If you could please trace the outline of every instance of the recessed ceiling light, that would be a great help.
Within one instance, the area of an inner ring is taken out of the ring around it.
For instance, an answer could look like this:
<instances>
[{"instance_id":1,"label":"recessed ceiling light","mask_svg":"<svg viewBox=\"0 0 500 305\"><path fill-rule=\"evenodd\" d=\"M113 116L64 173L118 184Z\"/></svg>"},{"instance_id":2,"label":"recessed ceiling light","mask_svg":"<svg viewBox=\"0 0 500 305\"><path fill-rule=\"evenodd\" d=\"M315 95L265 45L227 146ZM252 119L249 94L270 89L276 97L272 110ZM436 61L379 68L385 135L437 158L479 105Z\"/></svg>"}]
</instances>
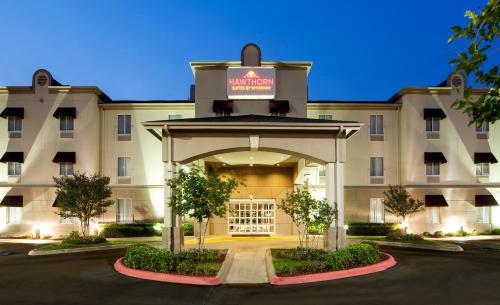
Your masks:
<instances>
[{"instance_id":1,"label":"recessed ceiling light","mask_svg":"<svg viewBox=\"0 0 500 305\"><path fill-rule=\"evenodd\" d=\"M249 166L252 167L253 167L253 163L250 163Z\"/></svg>"}]
</instances>

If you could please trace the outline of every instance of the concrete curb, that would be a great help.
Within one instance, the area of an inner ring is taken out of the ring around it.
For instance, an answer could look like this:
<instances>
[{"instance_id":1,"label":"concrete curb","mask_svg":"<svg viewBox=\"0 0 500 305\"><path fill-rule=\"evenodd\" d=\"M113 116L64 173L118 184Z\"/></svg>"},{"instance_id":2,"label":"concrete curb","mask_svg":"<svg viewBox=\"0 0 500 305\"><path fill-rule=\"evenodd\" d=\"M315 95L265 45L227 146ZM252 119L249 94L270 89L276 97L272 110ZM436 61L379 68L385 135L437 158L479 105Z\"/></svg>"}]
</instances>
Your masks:
<instances>
[{"instance_id":1,"label":"concrete curb","mask_svg":"<svg viewBox=\"0 0 500 305\"><path fill-rule=\"evenodd\" d=\"M382 252L383 261L371 265L358 267L350 269L329 272L310 274L296 276L284 277L274 275L269 282L273 285L284 285L301 284L325 281L335 280L345 278L352 277L374 273L382 271L392 267L397 263L395 259L390 255L386 253ZM272 269L274 270L274 266Z\"/></svg>"},{"instance_id":2,"label":"concrete curb","mask_svg":"<svg viewBox=\"0 0 500 305\"><path fill-rule=\"evenodd\" d=\"M119 245L99 246L92 247L78 248L63 249L55 250L38 250L34 249L30 251L29 251L28 255L31 256L51 255L58 254L62 254L75 253L86 252L99 251L115 249L126 248L132 245L133 244L117 244Z\"/></svg>"},{"instance_id":3,"label":"concrete curb","mask_svg":"<svg viewBox=\"0 0 500 305\"><path fill-rule=\"evenodd\" d=\"M269 283L272 283L272 279L276 276L276 274L273 262L271 251L271 249L266 249L266 257L265 259L266 267L268 278Z\"/></svg>"},{"instance_id":4,"label":"concrete curb","mask_svg":"<svg viewBox=\"0 0 500 305\"><path fill-rule=\"evenodd\" d=\"M379 245L388 246L417 249L428 250L440 251L447 252L462 252L463 248L457 245L453 245L453 247L445 247L429 245L425 245L408 243L396 242L388 241L366 240L361 240L364 241L373 242Z\"/></svg>"},{"instance_id":5,"label":"concrete curb","mask_svg":"<svg viewBox=\"0 0 500 305\"><path fill-rule=\"evenodd\" d=\"M223 263L216 277L219 278L221 283L226 283L228 273L231 268L234 258L234 252L231 248L226 253L226 255Z\"/></svg>"}]
</instances>

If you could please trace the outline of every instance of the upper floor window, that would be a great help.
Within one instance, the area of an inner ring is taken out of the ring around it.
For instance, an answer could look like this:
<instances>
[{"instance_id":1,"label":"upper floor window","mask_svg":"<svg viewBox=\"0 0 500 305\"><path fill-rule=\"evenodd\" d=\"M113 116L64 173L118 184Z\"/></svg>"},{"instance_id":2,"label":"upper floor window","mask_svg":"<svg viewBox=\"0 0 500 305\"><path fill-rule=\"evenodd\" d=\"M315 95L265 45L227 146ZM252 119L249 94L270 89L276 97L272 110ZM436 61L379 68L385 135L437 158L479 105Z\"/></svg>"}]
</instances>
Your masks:
<instances>
[{"instance_id":1,"label":"upper floor window","mask_svg":"<svg viewBox=\"0 0 500 305\"><path fill-rule=\"evenodd\" d=\"M182 115L180 114L169 114L168 116L168 120L173 120L182 119Z\"/></svg>"},{"instance_id":2,"label":"upper floor window","mask_svg":"<svg viewBox=\"0 0 500 305\"><path fill-rule=\"evenodd\" d=\"M331 114L319 114L318 117L318 119L327 120L333 120L333 115Z\"/></svg>"},{"instance_id":3,"label":"upper floor window","mask_svg":"<svg viewBox=\"0 0 500 305\"><path fill-rule=\"evenodd\" d=\"M219 110L221 111L216 111L215 113L217 118L218 117L223 117L230 116L231 114L231 112L227 111Z\"/></svg>"},{"instance_id":4,"label":"upper floor window","mask_svg":"<svg viewBox=\"0 0 500 305\"><path fill-rule=\"evenodd\" d=\"M426 163L426 175L429 176L439 176L440 174L440 163L439 163L433 162L435 163Z\"/></svg>"},{"instance_id":5,"label":"upper floor window","mask_svg":"<svg viewBox=\"0 0 500 305\"><path fill-rule=\"evenodd\" d=\"M18 133L22 131L22 119L18 117L15 117L11 116L13 117L8 117L8 131L11 132L18 132Z\"/></svg>"},{"instance_id":6,"label":"upper floor window","mask_svg":"<svg viewBox=\"0 0 500 305\"><path fill-rule=\"evenodd\" d=\"M384 208L383 199L381 198L370 198L370 210L369 221L372 223L384 223Z\"/></svg>"},{"instance_id":7,"label":"upper floor window","mask_svg":"<svg viewBox=\"0 0 500 305\"><path fill-rule=\"evenodd\" d=\"M72 163L67 162L63 162L61 163L60 164L60 175L63 176L73 175L74 173L74 164Z\"/></svg>"},{"instance_id":8,"label":"upper floor window","mask_svg":"<svg viewBox=\"0 0 500 305\"><path fill-rule=\"evenodd\" d=\"M431 117L426 119L426 131L429 132L436 132L436 133L440 131L440 118L435 117Z\"/></svg>"},{"instance_id":9,"label":"upper floor window","mask_svg":"<svg viewBox=\"0 0 500 305\"><path fill-rule=\"evenodd\" d=\"M60 120L60 131L63 132L72 132L74 129L74 118L70 116L61 116L59 120Z\"/></svg>"},{"instance_id":10,"label":"upper floor window","mask_svg":"<svg viewBox=\"0 0 500 305\"><path fill-rule=\"evenodd\" d=\"M476 132L479 133L488 133L489 131L489 124L488 122L484 122L481 126L476 126Z\"/></svg>"},{"instance_id":11,"label":"upper floor window","mask_svg":"<svg viewBox=\"0 0 500 305\"><path fill-rule=\"evenodd\" d=\"M131 133L131 115L118 115L118 135L130 135Z\"/></svg>"},{"instance_id":12,"label":"upper floor window","mask_svg":"<svg viewBox=\"0 0 500 305\"><path fill-rule=\"evenodd\" d=\"M8 162L8 176L20 176L21 174L21 163L19 162Z\"/></svg>"},{"instance_id":13,"label":"upper floor window","mask_svg":"<svg viewBox=\"0 0 500 305\"><path fill-rule=\"evenodd\" d=\"M384 134L383 125L383 115L370 115L370 135L382 135Z\"/></svg>"},{"instance_id":14,"label":"upper floor window","mask_svg":"<svg viewBox=\"0 0 500 305\"><path fill-rule=\"evenodd\" d=\"M490 173L489 172L490 163L477 163L476 166L476 176L482 177L486 177L489 176Z\"/></svg>"},{"instance_id":15,"label":"upper floor window","mask_svg":"<svg viewBox=\"0 0 500 305\"><path fill-rule=\"evenodd\" d=\"M370 176L373 177L383 177L384 175L384 162L383 157L371 157L370 160Z\"/></svg>"},{"instance_id":16,"label":"upper floor window","mask_svg":"<svg viewBox=\"0 0 500 305\"><path fill-rule=\"evenodd\" d=\"M117 173L118 177L130 177L131 165L131 158L129 157L118 157L118 171Z\"/></svg>"}]
</instances>

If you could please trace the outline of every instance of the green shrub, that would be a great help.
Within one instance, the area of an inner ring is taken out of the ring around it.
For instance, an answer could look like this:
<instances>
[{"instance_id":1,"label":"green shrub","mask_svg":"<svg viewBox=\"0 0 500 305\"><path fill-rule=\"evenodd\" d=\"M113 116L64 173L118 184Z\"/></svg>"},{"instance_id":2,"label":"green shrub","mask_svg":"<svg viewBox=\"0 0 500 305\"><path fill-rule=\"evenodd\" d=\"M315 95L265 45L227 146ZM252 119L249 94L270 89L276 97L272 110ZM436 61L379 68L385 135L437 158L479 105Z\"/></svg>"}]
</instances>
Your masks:
<instances>
[{"instance_id":1,"label":"green shrub","mask_svg":"<svg viewBox=\"0 0 500 305\"><path fill-rule=\"evenodd\" d=\"M184 236L194 236L194 227L192 223L183 223L183 226Z\"/></svg>"},{"instance_id":2,"label":"green shrub","mask_svg":"<svg viewBox=\"0 0 500 305\"><path fill-rule=\"evenodd\" d=\"M487 231L481 234L490 235L500 235L500 228L495 228L497 229L493 229L489 231Z\"/></svg>"},{"instance_id":3,"label":"green shrub","mask_svg":"<svg viewBox=\"0 0 500 305\"><path fill-rule=\"evenodd\" d=\"M344 248L338 250L334 252L329 253L326 258L326 267L330 270L339 270L351 268L376 263L380 261L380 252L377 246L369 243L362 243L358 244L354 244Z\"/></svg>"},{"instance_id":4,"label":"green shrub","mask_svg":"<svg viewBox=\"0 0 500 305\"><path fill-rule=\"evenodd\" d=\"M443 232L439 230L440 231L435 231L433 235L433 237L438 237L436 238L442 237L444 236Z\"/></svg>"},{"instance_id":5,"label":"green shrub","mask_svg":"<svg viewBox=\"0 0 500 305\"><path fill-rule=\"evenodd\" d=\"M105 237L111 238L124 237L140 237L157 236L161 236L161 230L155 230L156 223L131 223L129 224L109 224L101 225L102 233Z\"/></svg>"},{"instance_id":6,"label":"green shrub","mask_svg":"<svg viewBox=\"0 0 500 305\"><path fill-rule=\"evenodd\" d=\"M423 240L423 239L420 235L414 234L408 233L410 234L406 234L400 231L392 231L394 232L390 232L386 237L387 240L394 241L408 241Z\"/></svg>"},{"instance_id":7,"label":"green shrub","mask_svg":"<svg viewBox=\"0 0 500 305\"><path fill-rule=\"evenodd\" d=\"M396 224L392 223L352 223L348 224L347 233L348 235L357 236L386 236L390 232L396 229Z\"/></svg>"},{"instance_id":8,"label":"green shrub","mask_svg":"<svg viewBox=\"0 0 500 305\"><path fill-rule=\"evenodd\" d=\"M67 238L62 241L62 244L93 244L104 243L108 240L102 235L98 235L84 236L80 235L78 231L71 231Z\"/></svg>"},{"instance_id":9,"label":"green shrub","mask_svg":"<svg viewBox=\"0 0 500 305\"><path fill-rule=\"evenodd\" d=\"M308 233L310 234L317 235L323 235L324 231L324 225L320 225L312 224L313 225L309 225L308 229Z\"/></svg>"},{"instance_id":10,"label":"green shrub","mask_svg":"<svg viewBox=\"0 0 500 305\"><path fill-rule=\"evenodd\" d=\"M297 248L277 250L276 253L277 256L288 260L323 260L328 252L324 250L320 249L306 248L301 248Z\"/></svg>"}]
</instances>

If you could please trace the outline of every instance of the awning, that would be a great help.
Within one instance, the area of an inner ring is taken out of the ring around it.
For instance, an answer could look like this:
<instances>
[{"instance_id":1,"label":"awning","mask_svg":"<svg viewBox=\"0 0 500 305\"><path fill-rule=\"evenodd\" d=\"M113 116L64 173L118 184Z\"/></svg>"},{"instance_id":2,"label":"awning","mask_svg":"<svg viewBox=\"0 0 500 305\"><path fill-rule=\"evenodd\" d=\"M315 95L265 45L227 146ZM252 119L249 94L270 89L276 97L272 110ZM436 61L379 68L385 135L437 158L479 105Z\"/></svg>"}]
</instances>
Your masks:
<instances>
[{"instance_id":1,"label":"awning","mask_svg":"<svg viewBox=\"0 0 500 305\"><path fill-rule=\"evenodd\" d=\"M447 207L448 205L446 200L443 195L425 195L425 207Z\"/></svg>"},{"instance_id":2,"label":"awning","mask_svg":"<svg viewBox=\"0 0 500 305\"><path fill-rule=\"evenodd\" d=\"M69 117L76 118L76 108L72 107L60 107L54 112L53 117L57 118L64 117Z\"/></svg>"},{"instance_id":3,"label":"awning","mask_svg":"<svg viewBox=\"0 0 500 305\"><path fill-rule=\"evenodd\" d=\"M494 155L490 152L485 152L487 153L474 153L474 162L475 164L482 163L498 163L498 162Z\"/></svg>"},{"instance_id":4,"label":"awning","mask_svg":"<svg viewBox=\"0 0 500 305\"><path fill-rule=\"evenodd\" d=\"M53 159L53 162L56 163L76 163L76 153L74 152L57 152Z\"/></svg>"},{"instance_id":5,"label":"awning","mask_svg":"<svg viewBox=\"0 0 500 305\"><path fill-rule=\"evenodd\" d=\"M57 196L53 203L52 207L59 207L58 202L58 198L60 197Z\"/></svg>"},{"instance_id":6,"label":"awning","mask_svg":"<svg viewBox=\"0 0 500 305\"><path fill-rule=\"evenodd\" d=\"M439 108L425 108L424 111L424 119L433 118L437 118L442 119L446 118L446 114Z\"/></svg>"},{"instance_id":7,"label":"awning","mask_svg":"<svg viewBox=\"0 0 500 305\"><path fill-rule=\"evenodd\" d=\"M22 152L5 152L3 156L0 158L0 162L4 163L11 162L16 162L23 163L24 161L24 153Z\"/></svg>"},{"instance_id":8,"label":"awning","mask_svg":"<svg viewBox=\"0 0 500 305\"><path fill-rule=\"evenodd\" d=\"M2 200L0 204L0 206L5 207L23 207L23 196L12 196L6 195Z\"/></svg>"},{"instance_id":9,"label":"awning","mask_svg":"<svg viewBox=\"0 0 500 305\"><path fill-rule=\"evenodd\" d=\"M216 112L227 112L231 113L233 110L233 101L231 100L214 100L213 105L213 111Z\"/></svg>"},{"instance_id":10,"label":"awning","mask_svg":"<svg viewBox=\"0 0 500 305\"><path fill-rule=\"evenodd\" d=\"M12 107L7 107L0 113L0 117L4 118L11 117L17 117L23 119L24 119L24 108Z\"/></svg>"},{"instance_id":11,"label":"awning","mask_svg":"<svg viewBox=\"0 0 500 305\"><path fill-rule=\"evenodd\" d=\"M494 197L491 195L476 195L475 198L475 205L476 207L493 206L498 206L498 204Z\"/></svg>"},{"instance_id":12,"label":"awning","mask_svg":"<svg viewBox=\"0 0 500 305\"><path fill-rule=\"evenodd\" d=\"M269 111L272 113L277 113L275 112L284 113L288 113L290 110L289 100L272 100L269 105L270 105Z\"/></svg>"},{"instance_id":13,"label":"awning","mask_svg":"<svg viewBox=\"0 0 500 305\"><path fill-rule=\"evenodd\" d=\"M440 152L425 152L424 155L424 163L447 163L447 161L443 154Z\"/></svg>"}]
</instances>

